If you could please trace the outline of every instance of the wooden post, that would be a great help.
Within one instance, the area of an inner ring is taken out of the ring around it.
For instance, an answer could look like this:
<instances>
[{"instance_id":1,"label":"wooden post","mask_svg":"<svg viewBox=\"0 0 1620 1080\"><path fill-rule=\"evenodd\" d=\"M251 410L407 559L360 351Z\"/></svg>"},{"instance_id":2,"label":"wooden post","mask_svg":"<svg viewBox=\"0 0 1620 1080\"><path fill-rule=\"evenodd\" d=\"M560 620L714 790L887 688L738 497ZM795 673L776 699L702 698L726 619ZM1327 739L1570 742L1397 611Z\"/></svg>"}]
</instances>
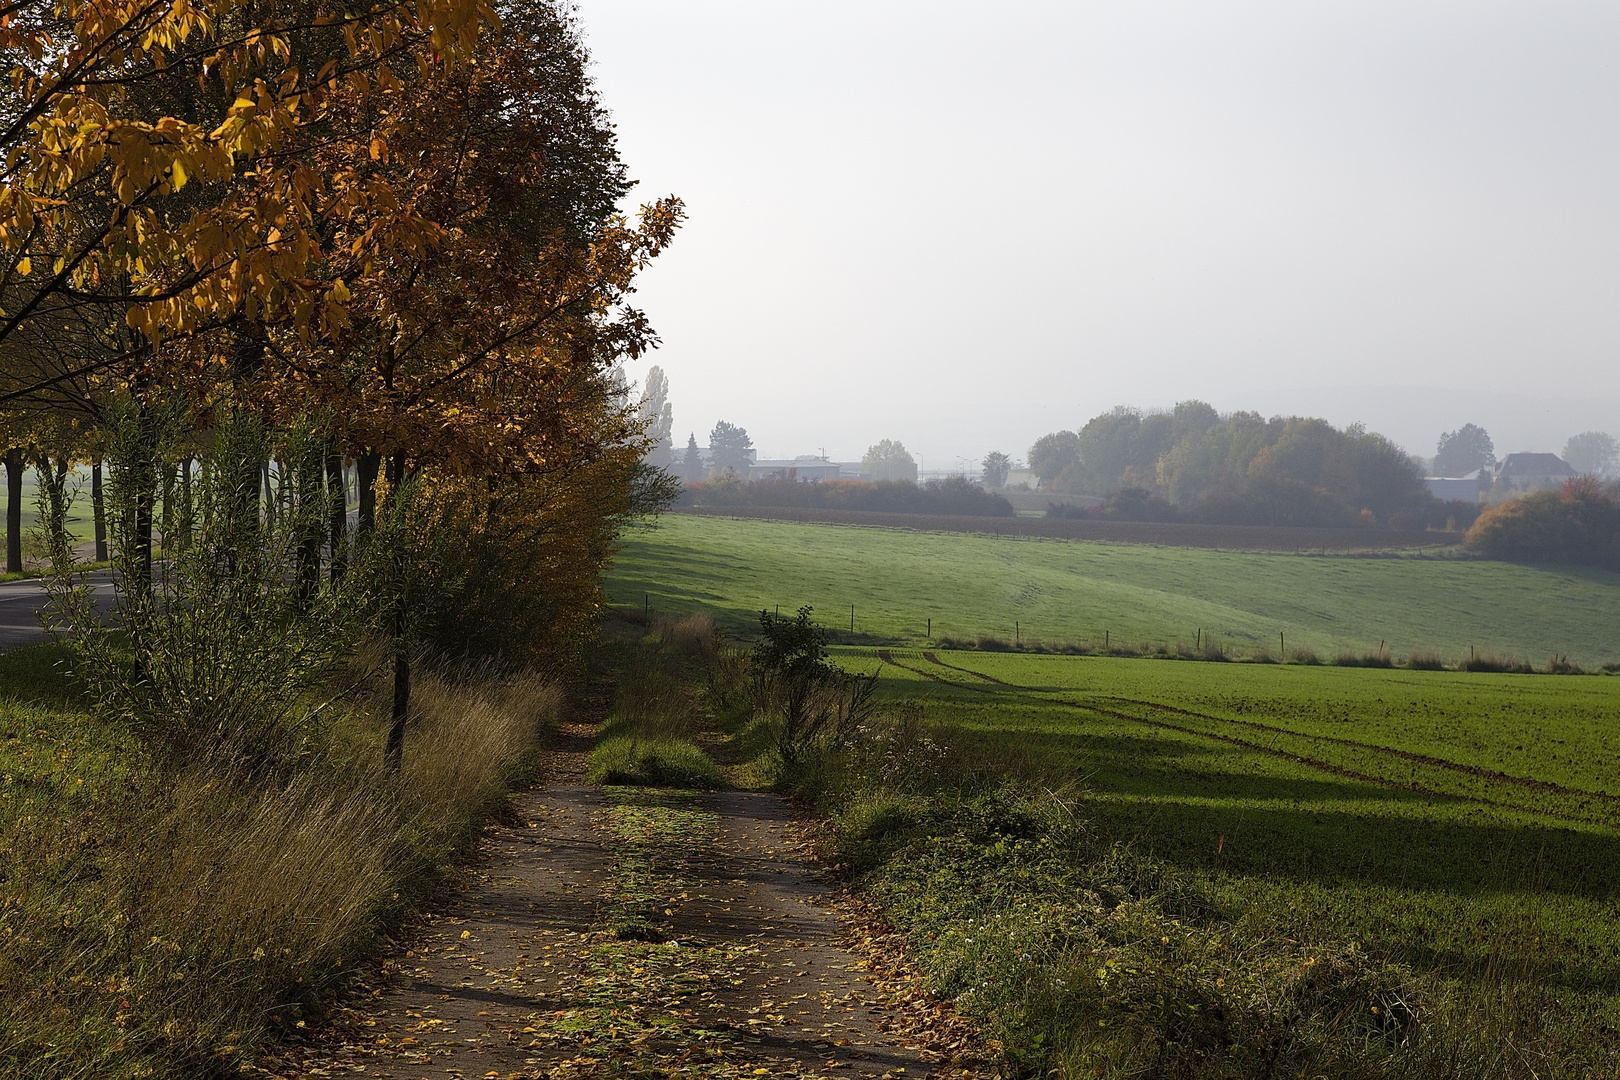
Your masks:
<instances>
[{"instance_id":1,"label":"wooden post","mask_svg":"<svg viewBox=\"0 0 1620 1080\"><path fill-rule=\"evenodd\" d=\"M644 592L644 616L650 617L650 593Z\"/></svg>"},{"instance_id":2,"label":"wooden post","mask_svg":"<svg viewBox=\"0 0 1620 1080\"><path fill-rule=\"evenodd\" d=\"M931 617L929 617L927 621L927 631L926 636L928 640L932 641L931 624Z\"/></svg>"},{"instance_id":3,"label":"wooden post","mask_svg":"<svg viewBox=\"0 0 1620 1080\"><path fill-rule=\"evenodd\" d=\"M855 629L855 605L851 604L851 614L850 629L853 633Z\"/></svg>"},{"instance_id":4,"label":"wooden post","mask_svg":"<svg viewBox=\"0 0 1620 1080\"><path fill-rule=\"evenodd\" d=\"M1284 661L1286 658L1286 651L1285 636L1284 632L1279 631L1279 640L1280 652Z\"/></svg>"},{"instance_id":5,"label":"wooden post","mask_svg":"<svg viewBox=\"0 0 1620 1080\"><path fill-rule=\"evenodd\" d=\"M1110 631L1105 630L1105 649L1109 647L1109 641Z\"/></svg>"},{"instance_id":6,"label":"wooden post","mask_svg":"<svg viewBox=\"0 0 1620 1080\"><path fill-rule=\"evenodd\" d=\"M1015 644L1021 644L1021 633L1020 624L1015 619Z\"/></svg>"}]
</instances>

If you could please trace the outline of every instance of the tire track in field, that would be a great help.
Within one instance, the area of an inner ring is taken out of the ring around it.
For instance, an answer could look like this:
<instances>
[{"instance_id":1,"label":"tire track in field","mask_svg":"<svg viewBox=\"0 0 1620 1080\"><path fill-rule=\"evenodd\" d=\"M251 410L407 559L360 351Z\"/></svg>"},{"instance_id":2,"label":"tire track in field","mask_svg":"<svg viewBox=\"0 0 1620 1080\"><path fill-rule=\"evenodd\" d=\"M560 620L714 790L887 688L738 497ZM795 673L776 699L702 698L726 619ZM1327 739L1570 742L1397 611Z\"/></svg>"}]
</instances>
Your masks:
<instances>
[{"instance_id":1,"label":"tire track in field","mask_svg":"<svg viewBox=\"0 0 1620 1080\"><path fill-rule=\"evenodd\" d=\"M1308 733L1255 721L1213 715L1151 701L1118 697L1106 697L1098 700L1142 707L1219 724L1240 726L1248 729L1318 741L1358 750L1384 754L1415 763L1533 790L1620 805L1620 796L1515 775L1452 761L1416 752L1323 734ZM926 652L923 656L931 663L1013 689L1036 693L1033 688L1017 686L985 674L939 660L933 652ZM968 684L950 683L970 689L981 689Z\"/></svg>"},{"instance_id":2,"label":"tire track in field","mask_svg":"<svg viewBox=\"0 0 1620 1080\"><path fill-rule=\"evenodd\" d=\"M989 675L969 669L941 661L934 652L923 652L924 659L933 664L970 675L985 681L1014 689L1027 690L1028 688L1018 687Z\"/></svg>"},{"instance_id":3,"label":"tire track in field","mask_svg":"<svg viewBox=\"0 0 1620 1080\"><path fill-rule=\"evenodd\" d=\"M1377 786L1435 797L1474 802L1513 812L1526 813L1572 823L1611 825L1600 817L1585 817L1495 800L1480 795L1449 792L1421 784L1394 780L1219 732L1211 732L1056 696L1042 699L1064 706L1188 735L1212 739L1293 762L1317 770ZM1313 735L1251 721L1220 717L1138 699L1111 697L1100 700L1138 706L1218 724L1234 725L1271 734L1319 740L1353 749L1381 753L1417 763L1486 780L1570 797L1595 799L1607 803L1620 803L1619 797L1469 766L1407 751L1323 735ZM991 687L961 682L894 660L888 650L879 650L879 660L947 686L984 693L995 693ZM1026 694L1042 694L1038 689L1014 684L940 660L932 653L923 653L930 663Z\"/></svg>"},{"instance_id":4,"label":"tire track in field","mask_svg":"<svg viewBox=\"0 0 1620 1080\"><path fill-rule=\"evenodd\" d=\"M1307 733L1254 721L1217 716L1139 699L1108 697L1100 700L1144 707L1216 723L1234 725L1261 731L1319 741L1354 749L1381 753L1424 765L1458 772L1478 778L1561 795L1589 798L1620 805L1620 796L1561 785L1554 782L1522 777L1409 751L1322 734Z\"/></svg>"},{"instance_id":5,"label":"tire track in field","mask_svg":"<svg viewBox=\"0 0 1620 1080\"><path fill-rule=\"evenodd\" d=\"M1306 766L1312 769L1385 788L1405 791L1435 798L1480 804L1513 813L1526 814L1576 824L1612 827L1611 823L1597 818L1585 817L1495 800L1479 795L1450 792L1413 782L1404 782L1370 774L1231 735L1205 731L1083 703L1053 698L1054 703L1073 709L1092 712L1107 716L1193 736L1212 739Z\"/></svg>"},{"instance_id":6,"label":"tire track in field","mask_svg":"<svg viewBox=\"0 0 1620 1080\"><path fill-rule=\"evenodd\" d=\"M894 659L890 650L878 650L877 655L882 662L906 671L912 672L932 681L951 687L985 693L995 693L991 688L956 681L933 673L921 668L901 663ZM1018 687L992 679L991 681L1015 690L1025 690L1026 688Z\"/></svg>"}]
</instances>

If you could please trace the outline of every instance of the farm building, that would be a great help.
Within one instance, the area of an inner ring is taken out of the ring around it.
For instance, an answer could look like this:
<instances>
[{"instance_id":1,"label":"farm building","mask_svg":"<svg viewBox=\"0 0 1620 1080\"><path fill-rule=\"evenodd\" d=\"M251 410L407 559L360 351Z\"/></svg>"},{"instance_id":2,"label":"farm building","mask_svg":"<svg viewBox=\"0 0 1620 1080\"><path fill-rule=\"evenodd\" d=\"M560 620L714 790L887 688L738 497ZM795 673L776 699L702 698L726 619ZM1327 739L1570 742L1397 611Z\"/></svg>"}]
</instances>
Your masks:
<instances>
[{"instance_id":1,"label":"farm building","mask_svg":"<svg viewBox=\"0 0 1620 1080\"><path fill-rule=\"evenodd\" d=\"M1446 502L1457 501L1474 502L1478 501L1482 484L1482 470L1475 470L1462 477L1455 478L1441 477L1425 477L1424 482L1430 494L1437 499Z\"/></svg>"},{"instance_id":2,"label":"farm building","mask_svg":"<svg viewBox=\"0 0 1620 1080\"><path fill-rule=\"evenodd\" d=\"M1575 470L1554 453L1510 453L1497 466L1492 477L1499 492L1533 491L1559 487L1569 478L1576 475Z\"/></svg>"},{"instance_id":3,"label":"farm building","mask_svg":"<svg viewBox=\"0 0 1620 1080\"><path fill-rule=\"evenodd\" d=\"M824 458L809 456L803 456L793 459L763 459L751 463L748 480L755 481L781 476L802 482L807 482L838 478L841 474L841 465Z\"/></svg>"}]
</instances>

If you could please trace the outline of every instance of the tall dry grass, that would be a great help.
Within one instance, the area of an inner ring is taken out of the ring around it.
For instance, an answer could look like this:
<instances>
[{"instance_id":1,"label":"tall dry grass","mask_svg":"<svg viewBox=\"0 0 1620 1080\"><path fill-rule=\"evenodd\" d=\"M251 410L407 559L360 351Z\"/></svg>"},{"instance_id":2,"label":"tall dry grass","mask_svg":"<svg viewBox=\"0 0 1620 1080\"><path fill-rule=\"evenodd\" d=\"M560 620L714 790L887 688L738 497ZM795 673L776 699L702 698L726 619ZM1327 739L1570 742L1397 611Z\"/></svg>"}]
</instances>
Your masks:
<instances>
[{"instance_id":1,"label":"tall dry grass","mask_svg":"<svg viewBox=\"0 0 1620 1080\"><path fill-rule=\"evenodd\" d=\"M68 780L0 826L0 1075L22 1078L183 1077L229 1072L248 1059L273 1027L293 1024L336 986L497 805L563 704L561 692L534 675L499 679L489 671L424 675L417 684L410 753L398 778L382 774L372 746L382 721L360 702L351 718L355 742L339 742L271 787L214 759L175 768L132 761Z\"/></svg>"}]
</instances>

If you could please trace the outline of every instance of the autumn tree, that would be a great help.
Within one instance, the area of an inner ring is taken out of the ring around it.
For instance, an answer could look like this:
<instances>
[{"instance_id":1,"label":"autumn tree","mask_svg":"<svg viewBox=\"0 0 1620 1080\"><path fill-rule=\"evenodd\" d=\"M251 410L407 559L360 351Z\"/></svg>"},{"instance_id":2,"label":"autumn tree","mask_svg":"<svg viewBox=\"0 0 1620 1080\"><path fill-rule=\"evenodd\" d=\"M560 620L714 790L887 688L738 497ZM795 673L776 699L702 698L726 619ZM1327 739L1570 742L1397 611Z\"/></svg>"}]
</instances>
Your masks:
<instances>
[{"instance_id":1,"label":"autumn tree","mask_svg":"<svg viewBox=\"0 0 1620 1080\"><path fill-rule=\"evenodd\" d=\"M373 5L352 14L332 14L301 0L13 0L0 14L0 51L12 90L0 120L0 342L60 302L112 303L124 309L126 322L150 338L183 335L242 316L251 321L270 316L323 323L339 318L342 297L308 273L324 253L321 231L332 220L366 218L366 247L378 254L420 248L438 233L399 192L353 170L321 174L287 147L289 135L330 130L328 110L338 91L389 94L400 84L397 70L456 69L496 17L484 0L419 0ZM94 360L100 367L134 356Z\"/></svg>"},{"instance_id":2,"label":"autumn tree","mask_svg":"<svg viewBox=\"0 0 1620 1080\"><path fill-rule=\"evenodd\" d=\"M607 119L585 74L586 56L566 12L542 3L500 9L501 29L484 36L474 63L458 69L432 68L404 79L389 99L391 136L365 147L312 143L307 150L321 172L351 170L383 179L390 189L412 192L411 213L439 229L435 244L374 258L363 218L334 222L324 271L343 305L318 338L297 322L268 328L261 360L236 392L270 418L295 410L326 417L333 444L360 461L362 518L373 477L397 497L418 480L556 478L593 465L624 444L647 449L641 423L610 373L620 357L635 357L656 341L641 314L627 303L635 273L667 244L682 215L674 199L645 207L634 222L615 209L628 188ZM402 603L393 603L383 622L395 642L396 704L387 757L396 766L408 706L410 637ZM378 107L375 97L351 95L343 127L354 127Z\"/></svg>"}]
</instances>

